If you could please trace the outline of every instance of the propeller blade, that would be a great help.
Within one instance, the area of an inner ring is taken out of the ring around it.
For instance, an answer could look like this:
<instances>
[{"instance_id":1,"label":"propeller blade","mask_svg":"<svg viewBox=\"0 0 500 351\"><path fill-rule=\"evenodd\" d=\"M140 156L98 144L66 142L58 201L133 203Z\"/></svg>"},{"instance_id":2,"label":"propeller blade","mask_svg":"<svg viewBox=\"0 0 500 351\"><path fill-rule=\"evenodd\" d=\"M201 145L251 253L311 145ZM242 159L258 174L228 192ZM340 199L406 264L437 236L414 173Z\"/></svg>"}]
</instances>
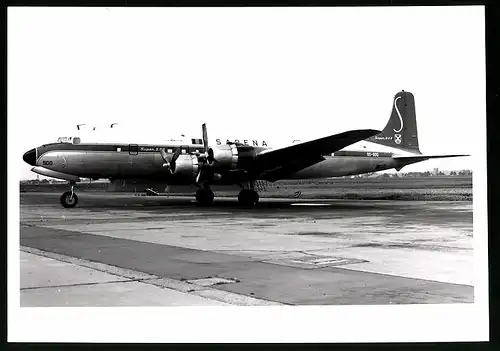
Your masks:
<instances>
[{"instance_id":1,"label":"propeller blade","mask_svg":"<svg viewBox=\"0 0 500 351\"><path fill-rule=\"evenodd\" d=\"M178 148L175 152L172 157L171 163L176 161L179 156L181 153L181 148Z\"/></svg>"},{"instance_id":2,"label":"propeller blade","mask_svg":"<svg viewBox=\"0 0 500 351\"><path fill-rule=\"evenodd\" d=\"M166 152L166 149L165 148L161 148L160 151L162 157L165 162L169 163L171 161L168 158L168 156Z\"/></svg>"},{"instance_id":3,"label":"propeller blade","mask_svg":"<svg viewBox=\"0 0 500 351\"><path fill-rule=\"evenodd\" d=\"M205 153L207 152L208 148L208 137L206 125L204 122L202 125L202 133L204 148Z\"/></svg>"}]
</instances>

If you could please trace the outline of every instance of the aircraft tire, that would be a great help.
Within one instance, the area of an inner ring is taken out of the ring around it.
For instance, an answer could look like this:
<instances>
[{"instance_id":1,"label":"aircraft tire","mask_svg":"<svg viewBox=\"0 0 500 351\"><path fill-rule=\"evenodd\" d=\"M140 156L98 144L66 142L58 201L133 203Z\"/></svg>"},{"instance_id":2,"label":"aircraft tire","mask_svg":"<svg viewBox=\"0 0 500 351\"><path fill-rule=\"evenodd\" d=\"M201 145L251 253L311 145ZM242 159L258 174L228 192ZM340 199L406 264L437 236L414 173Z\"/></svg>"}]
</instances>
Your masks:
<instances>
[{"instance_id":1,"label":"aircraft tire","mask_svg":"<svg viewBox=\"0 0 500 351\"><path fill-rule=\"evenodd\" d=\"M198 205L203 206L208 206L213 204L214 198L214 194L212 190L210 189L199 189L196 193L196 201Z\"/></svg>"},{"instance_id":2,"label":"aircraft tire","mask_svg":"<svg viewBox=\"0 0 500 351\"><path fill-rule=\"evenodd\" d=\"M252 190L252 203L253 205L257 205L257 202L258 204L260 198L258 192L254 190Z\"/></svg>"},{"instance_id":3,"label":"aircraft tire","mask_svg":"<svg viewBox=\"0 0 500 351\"><path fill-rule=\"evenodd\" d=\"M76 206L78 202L78 196L70 191L63 193L60 199L60 201L63 207L68 208L72 208Z\"/></svg>"},{"instance_id":4,"label":"aircraft tire","mask_svg":"<svg viewBox=\"0 0 500 351\"><path fill-rule=\"evenodd\" d=\"M258 203L259 199L259 195L257 191L250 189L244 189L242 190L241 190L238 196L238 200L240 204L246 206L250 205L255 205Z\"/></svg>"}]
</instances>

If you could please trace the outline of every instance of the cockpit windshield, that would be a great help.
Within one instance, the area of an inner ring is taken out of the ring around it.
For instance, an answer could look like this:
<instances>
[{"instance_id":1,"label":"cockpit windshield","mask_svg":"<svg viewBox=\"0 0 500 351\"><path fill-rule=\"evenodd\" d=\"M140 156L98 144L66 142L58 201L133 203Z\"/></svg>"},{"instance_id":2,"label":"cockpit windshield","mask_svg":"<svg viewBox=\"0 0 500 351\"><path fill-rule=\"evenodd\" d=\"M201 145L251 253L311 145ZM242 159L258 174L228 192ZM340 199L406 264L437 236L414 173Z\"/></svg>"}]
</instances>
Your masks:
<instances>
[{"instance_id":1,"label":"cockpit windshield","mask_svg":"<svg viewBox=\"0 0 500 351\"><path fill-rule=\"evenodd\" d=\"M58 143L65 143L80 144L80 140L81 141L79 137L59 137L57 140Z\"/></svg>"}]
</instances>

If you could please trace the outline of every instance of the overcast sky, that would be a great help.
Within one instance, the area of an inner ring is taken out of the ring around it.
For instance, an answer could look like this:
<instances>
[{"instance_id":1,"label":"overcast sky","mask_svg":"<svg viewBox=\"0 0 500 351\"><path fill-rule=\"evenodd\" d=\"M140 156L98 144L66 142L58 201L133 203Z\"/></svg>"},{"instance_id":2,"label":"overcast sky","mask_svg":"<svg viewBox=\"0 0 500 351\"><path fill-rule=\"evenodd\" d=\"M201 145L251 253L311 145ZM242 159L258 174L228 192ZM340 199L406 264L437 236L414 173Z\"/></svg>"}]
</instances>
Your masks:
<instances>
[{"instance_id":1,"label":"overcast sky","mask_svg":"<svg viewBox=\"0 0 500 351\"><path fill-rule=\"evenodd\" d=\"M82 142L96 140L121 140L127 142L155 142L183 134L201 137L201 124L206 121L210 140L221 137L266 140L282 143L334 134L355 128L383 128L388 121L394 95L401 90L411 91L415 97L420 148L423 153L467 153L476 155L485 151L485 70L484 7L443 7L255 8L26 8L8 8L8 134L9 156L17 158L21 179L37 177L22 160L22 153L38 145L54 141L60 136L82 136ZM408 171L472 168L472 157L452 160L428 161L402 169ZM75 126L86 122L87 131L78 132ZM111 130L108 125L117 122L117 127Z\"/></svg>"}]
</instances>

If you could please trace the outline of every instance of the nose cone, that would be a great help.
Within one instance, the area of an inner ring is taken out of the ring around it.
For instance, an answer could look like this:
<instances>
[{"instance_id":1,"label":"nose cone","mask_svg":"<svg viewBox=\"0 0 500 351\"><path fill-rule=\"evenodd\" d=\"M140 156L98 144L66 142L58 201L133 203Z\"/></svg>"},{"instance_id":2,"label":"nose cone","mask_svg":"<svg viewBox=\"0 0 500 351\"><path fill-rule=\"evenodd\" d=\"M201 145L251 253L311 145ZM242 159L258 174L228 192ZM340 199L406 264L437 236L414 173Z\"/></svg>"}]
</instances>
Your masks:
<instances>
[{"instance_id":1,"label":"nose cone","mask_svg":"<svg viewBox=\"0 0 500 351\"><path fill-rule=\"evenodd\" d=\"M27 163L32 166L35 166L36 164L36 149L32 149L28 151L23 155L23 160Z\"/></svg>"}]
</instances>

